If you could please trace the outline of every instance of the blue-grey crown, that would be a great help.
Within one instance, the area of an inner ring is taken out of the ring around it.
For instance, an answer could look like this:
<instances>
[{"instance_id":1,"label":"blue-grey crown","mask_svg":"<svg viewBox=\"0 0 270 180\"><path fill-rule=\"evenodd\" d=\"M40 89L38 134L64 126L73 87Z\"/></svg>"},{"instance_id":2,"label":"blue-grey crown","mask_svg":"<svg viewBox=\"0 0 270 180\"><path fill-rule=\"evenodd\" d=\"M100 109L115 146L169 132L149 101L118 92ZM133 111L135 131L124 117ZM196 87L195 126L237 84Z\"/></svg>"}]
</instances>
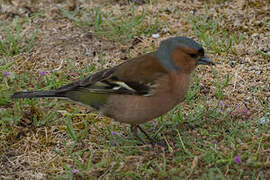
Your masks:
<instances>
[{"instance_id":1,"label":"blue-grey crown","mask_svg":"<svg viewBox=\"0 0 270 180\"><path fill-rule=\"evenodd\" d=\"M178 47L184 47L191 48L197 51L201 51L203 55L204 54L204 50L203 50L202 46L193 40L189 38L181 36L177 36L179 37L174 37L161 41L160 45L156 53L158 59L164 68L170 71L181 71L181 69L175 65L174 61L171 59L171 55L174 49Z\"/></svg>"}]
</instances>

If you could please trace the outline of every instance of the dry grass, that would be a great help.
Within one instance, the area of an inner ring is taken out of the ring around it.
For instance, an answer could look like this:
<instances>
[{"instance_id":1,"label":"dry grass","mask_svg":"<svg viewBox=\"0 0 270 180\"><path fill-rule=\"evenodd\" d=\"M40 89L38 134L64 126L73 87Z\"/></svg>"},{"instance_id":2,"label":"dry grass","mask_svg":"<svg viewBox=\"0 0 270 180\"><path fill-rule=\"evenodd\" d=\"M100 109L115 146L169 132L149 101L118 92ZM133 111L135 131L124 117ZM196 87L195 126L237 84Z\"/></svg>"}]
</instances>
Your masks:
<instances>
[{"instance_id":1,"label":"dry grass","mask_svg":"<svg viewBox=\"0 0 270 180\"><path fill-rule=\"evenodd\" d=\"M141 6L135 5L135 13L138 17L144 9L149 14L144 18L149 22L149 15L158 19L158 25L155 33L159 33L161 37L157 39L152 38L150 34L136 34L125 42L117 40L117 35L106 36L103 32L110 31L109 25L101 24L99 31L81 19L83 12L90 13L94 9L100 7L104 13L104 21L111 17L132 16L129 3L123 0L115 1L111 0L95 1L67 1L63 0L21 1L10 0L1 2L0 17L1 25L0 38L4 40L7 35L2 29L7 25L14 34L18 22L14 20L16 15L21 27L21 36L29 39L37 29L37 35L32 49L12 56L0 56L0 72L10 71L10 77L0 76L1 81L0 110L0 178L11 179L23 177L27 179L65 178L144 179L184 178L189 179L269 179L270 154L270 140L269 123L260 124L261 117L270 118L269 102L270 98L270 2L261 0L237 1L218 0L214 1L195 1L173 0L169 1L163 0L149 1ZM14 102L8 98L15 90L44 88L45 89L54 88L98 70L118 64L127 59L154 50L162 39L178 35L190 37L200 42L205 48L207 53L217 64L215 68L201 67L197 69L194 75L195 82L186 101L169 114L145 125L152 135L161 140L167 140L169 147L168 151L159 148L153 149L147 146L138 146L136 140L130 133L127 125L114 122L106 118L95 117L95 114L89 114L86 108L68 102L52 100L26 100ZM64 16L60 9L64 9L70 12L78 11L79 25ZM222 100L229 107L217 110L216 106ZM241 164L234 163L234 156L241 156ZM230 75L228 84L223 86L226 76ZM232 38L232 45L226 50L230 38ZM27 42L23 39L20 46L24 47ZM217 144L213 145L213 139L217 139ZM181 119L177 116L182 111ZM217 71L216 77L212 71ZM216 29L212 26L217 23ZM45 76L40 72L46 72Z\"/></svg>"}]
</instances>

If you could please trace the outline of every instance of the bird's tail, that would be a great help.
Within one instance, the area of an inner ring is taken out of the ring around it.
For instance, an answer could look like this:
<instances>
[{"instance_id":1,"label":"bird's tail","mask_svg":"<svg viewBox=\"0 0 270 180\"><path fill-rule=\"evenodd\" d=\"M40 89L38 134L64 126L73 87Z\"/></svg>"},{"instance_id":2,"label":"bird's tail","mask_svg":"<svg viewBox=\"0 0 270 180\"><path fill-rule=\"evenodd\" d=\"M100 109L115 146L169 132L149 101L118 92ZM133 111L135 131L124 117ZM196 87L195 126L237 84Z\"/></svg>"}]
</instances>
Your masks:
<instances>
[{"instance_id":1,"label":"bird's tail","mask_svg":"<svg viewBox=\"0 0 270 180\"><path fill-rule=\"evenodd\" d=\"M21 92L15 92L11 97L12 99L27 98L35 98L52 97L65 97L57 92L59 91L51 90L47 91L43 90L45 91L37 91Z\"/></svg>"}]
</instances>

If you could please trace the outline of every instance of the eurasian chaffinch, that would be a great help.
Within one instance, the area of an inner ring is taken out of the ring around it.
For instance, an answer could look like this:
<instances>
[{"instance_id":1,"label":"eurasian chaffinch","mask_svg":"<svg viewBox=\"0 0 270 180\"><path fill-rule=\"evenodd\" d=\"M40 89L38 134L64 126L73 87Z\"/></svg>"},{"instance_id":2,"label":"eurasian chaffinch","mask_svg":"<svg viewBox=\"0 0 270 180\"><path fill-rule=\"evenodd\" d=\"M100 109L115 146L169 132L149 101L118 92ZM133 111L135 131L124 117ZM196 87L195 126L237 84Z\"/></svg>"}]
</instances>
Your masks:
<instances>
[{"instance_id":1,"label":"eurasian chaffinch","mask_svg":"<svg viewBox=\"0 0 270 180\"><path fill-rule=\"evenodd\" d=\"M54 90L25 92L17 92L13 94L12 99L25 98L39 98L50 97L65 98L91 106L106 116L110 117L117 121L130 124L132 133L143 142L144 142L137 134L137 129L141 130L152 143L153 141L139 125L158 117L172 109L176 105L183 101L189 86L191 72L195 69L197 65L215 65L210 59L204 56L204 49L195 41L186 37L179 36L166 39L162 41L157 51L146 54L136 57L117 66L95 73L84 79L66 85Z\"/></svg>"}]
</instances>

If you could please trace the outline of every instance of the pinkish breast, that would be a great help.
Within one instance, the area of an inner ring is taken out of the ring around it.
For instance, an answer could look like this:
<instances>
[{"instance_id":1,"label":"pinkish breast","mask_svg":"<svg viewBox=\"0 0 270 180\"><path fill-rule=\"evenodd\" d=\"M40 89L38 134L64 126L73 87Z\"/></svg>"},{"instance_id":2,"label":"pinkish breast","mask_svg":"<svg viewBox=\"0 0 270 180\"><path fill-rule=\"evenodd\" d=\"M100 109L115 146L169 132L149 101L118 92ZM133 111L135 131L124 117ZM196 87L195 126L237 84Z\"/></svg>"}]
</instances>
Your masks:
<instances>
[{"instance_id":1,"label":"pinkish breast","mask_svg":"<svg viewBox=\"0 0 270 180\"><path fill-rule=\"evenodd\" d=\"M151 120L158 117L163 114L168 112L177 104L184 100L184 97L188 89L189 85L189 77L182 74L171 78L167 77L159 80L161 88L160 86L158 90L153 96L144 97L146 96L124 95L113 95L109 97L107 104L103 109L104 115L105 115L114 119L117 121L130 124L140 124Z\"/></svg>"}]
</instances>

